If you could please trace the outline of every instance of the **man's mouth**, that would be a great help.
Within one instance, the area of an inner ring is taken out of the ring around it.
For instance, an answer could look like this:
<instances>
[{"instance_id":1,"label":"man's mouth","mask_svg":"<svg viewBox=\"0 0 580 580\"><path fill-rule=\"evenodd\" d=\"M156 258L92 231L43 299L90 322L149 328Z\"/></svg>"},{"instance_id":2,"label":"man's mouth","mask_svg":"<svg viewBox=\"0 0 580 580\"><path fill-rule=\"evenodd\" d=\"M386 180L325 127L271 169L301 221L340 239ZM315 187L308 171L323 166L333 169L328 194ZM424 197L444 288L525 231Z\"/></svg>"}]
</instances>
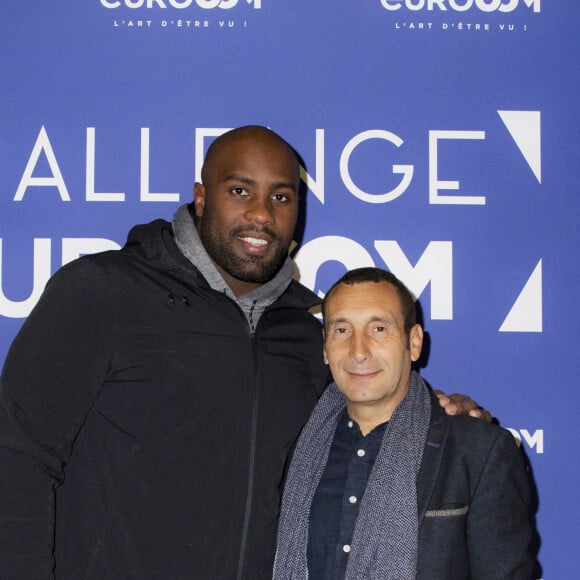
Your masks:
<instances>
[{"instance_id":1,"label":"man's mouth","mask_svg":"<svg viewBox=\"0 0 580 580\"><path fill-rule=\"evenodd\" d=\"M264 254L268 249L272 241L266 239L248 235L238 235L237 237L241 242L244 249L247 253L252 255L257 256Z\"/></svg>"},{"instance_id":2,"label":"man's mouth","mask_svg":"<svg viewBox=\"0 0 580 580\"><path fill-rule=\"evenodd\" d=\"M378 370L374 371L370 371L364 372L358 371L356 372L352 371L348 371L348 373L352 379L357 380L362 380L360 381L371 379L377 376L380 372L381 371Z\"/></svg>"},{"instance_id":3,"label":"man's mouth","mask_svg":"<svg viewBox=\"0 0 580 580\"><path fill-rule=\"evenodd\" d=\"M259 246L265 246L269 243L267 240L248 236L239 236L240 239L244 242L252 245Z\"/></svg>"}]
</instances>

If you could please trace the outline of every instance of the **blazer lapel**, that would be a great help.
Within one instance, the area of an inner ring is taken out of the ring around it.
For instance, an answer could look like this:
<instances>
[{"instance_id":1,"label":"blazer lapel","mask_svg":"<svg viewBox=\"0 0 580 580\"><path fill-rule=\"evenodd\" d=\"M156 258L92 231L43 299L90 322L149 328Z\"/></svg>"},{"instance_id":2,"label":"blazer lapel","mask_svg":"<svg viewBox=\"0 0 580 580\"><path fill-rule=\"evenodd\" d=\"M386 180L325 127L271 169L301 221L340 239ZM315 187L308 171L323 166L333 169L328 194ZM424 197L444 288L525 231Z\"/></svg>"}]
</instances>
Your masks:
<instances>
[{"instance_id":1,"label":"blazer lapel","mask_svg":"<svg viewBox=\"0 0 580 580\"><path fill-rule=\"evenodd\" d=\"M421 525L432 496L434 488L438 478L444 449L448 435L448 428L444 416L444 412L437 401L436 397L432 394L431 409L431 419L417 481L418 523Z\"/></svg>"}]
</instances>

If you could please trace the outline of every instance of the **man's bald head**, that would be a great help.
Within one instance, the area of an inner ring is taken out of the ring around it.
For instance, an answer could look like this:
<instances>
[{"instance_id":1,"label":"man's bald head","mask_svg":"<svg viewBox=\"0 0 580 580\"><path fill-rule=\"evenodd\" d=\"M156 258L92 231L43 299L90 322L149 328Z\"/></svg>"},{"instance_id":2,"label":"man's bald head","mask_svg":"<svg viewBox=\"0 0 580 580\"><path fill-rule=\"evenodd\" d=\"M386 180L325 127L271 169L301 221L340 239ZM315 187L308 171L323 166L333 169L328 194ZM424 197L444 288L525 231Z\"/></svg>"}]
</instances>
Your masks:
<instances>
[{"instance_id":1,"label":"man's bald head","mask_svg":"<svg viewBox=\"0 0 580 580\"><path fill-rule=\"evenodd\" d=\"M270 142L275 147L286 149L286 153L294 159L296 166L297 175L299 175L299 162L298 157L295 151L283 138L273 131L266 127L258 125L249 125L233 129L216 138L210 145L207 151L201 172L202 184L208 180L212 168L220 158L224 149L233 143L246 141L248 144L261 142L266 143Z\"/></svg>"}]
</instances>

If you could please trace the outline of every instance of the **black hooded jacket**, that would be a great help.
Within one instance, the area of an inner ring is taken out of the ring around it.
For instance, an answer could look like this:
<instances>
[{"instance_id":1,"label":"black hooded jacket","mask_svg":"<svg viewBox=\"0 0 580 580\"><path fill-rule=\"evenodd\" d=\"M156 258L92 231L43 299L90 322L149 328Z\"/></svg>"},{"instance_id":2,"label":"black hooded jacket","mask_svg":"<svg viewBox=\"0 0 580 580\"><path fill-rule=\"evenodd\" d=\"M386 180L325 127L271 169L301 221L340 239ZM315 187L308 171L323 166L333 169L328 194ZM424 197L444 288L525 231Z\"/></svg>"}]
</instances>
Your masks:
<instances>
[{"instance_id":1,"label":"black hooded jacket","mask_svg":"<svg viewBox=\"0 0 580 580\"><path fill-rule=\"evenodd\" d=\"M281 485L288 452L325 386L327 370L322 361L322 337L319 323L308 311L319 299L296 281L264 312L253 336L237 303L210 288L196 269L180 253L173 242L170 224L161 220L133 229L123 250L83 257L58 271L12 345L2 374L0 408L0 572L1 580L178 580L265 579L271 577Z\"/></svg>"}]
</instances>

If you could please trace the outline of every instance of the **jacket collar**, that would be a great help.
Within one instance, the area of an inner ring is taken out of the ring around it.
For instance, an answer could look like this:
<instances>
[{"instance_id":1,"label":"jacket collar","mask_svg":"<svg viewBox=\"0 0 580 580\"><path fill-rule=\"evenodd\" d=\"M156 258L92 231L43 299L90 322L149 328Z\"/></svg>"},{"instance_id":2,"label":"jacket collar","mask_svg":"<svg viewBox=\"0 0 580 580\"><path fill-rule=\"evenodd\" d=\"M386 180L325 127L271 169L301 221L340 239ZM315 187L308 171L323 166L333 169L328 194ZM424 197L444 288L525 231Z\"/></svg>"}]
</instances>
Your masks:
<instances>
[{"instance_id":1,"label":"jacket collar","mask_svg":"<svg viewBox=\"0 0 580 580\"><path fill-rule=\"evenodd\" d=\"M181 252L175 243L171 223L161 219L146 224L136 225L130 231L123 251L135 255L138 259L142 259L158 269L166 271L182 271L190 283L209 288L210 286L200 272ZM306 310L316 307L321 303L321 299L307 288L294 279L274 304L286 307L293 307Z\"/></svg>"}]
</instances>

